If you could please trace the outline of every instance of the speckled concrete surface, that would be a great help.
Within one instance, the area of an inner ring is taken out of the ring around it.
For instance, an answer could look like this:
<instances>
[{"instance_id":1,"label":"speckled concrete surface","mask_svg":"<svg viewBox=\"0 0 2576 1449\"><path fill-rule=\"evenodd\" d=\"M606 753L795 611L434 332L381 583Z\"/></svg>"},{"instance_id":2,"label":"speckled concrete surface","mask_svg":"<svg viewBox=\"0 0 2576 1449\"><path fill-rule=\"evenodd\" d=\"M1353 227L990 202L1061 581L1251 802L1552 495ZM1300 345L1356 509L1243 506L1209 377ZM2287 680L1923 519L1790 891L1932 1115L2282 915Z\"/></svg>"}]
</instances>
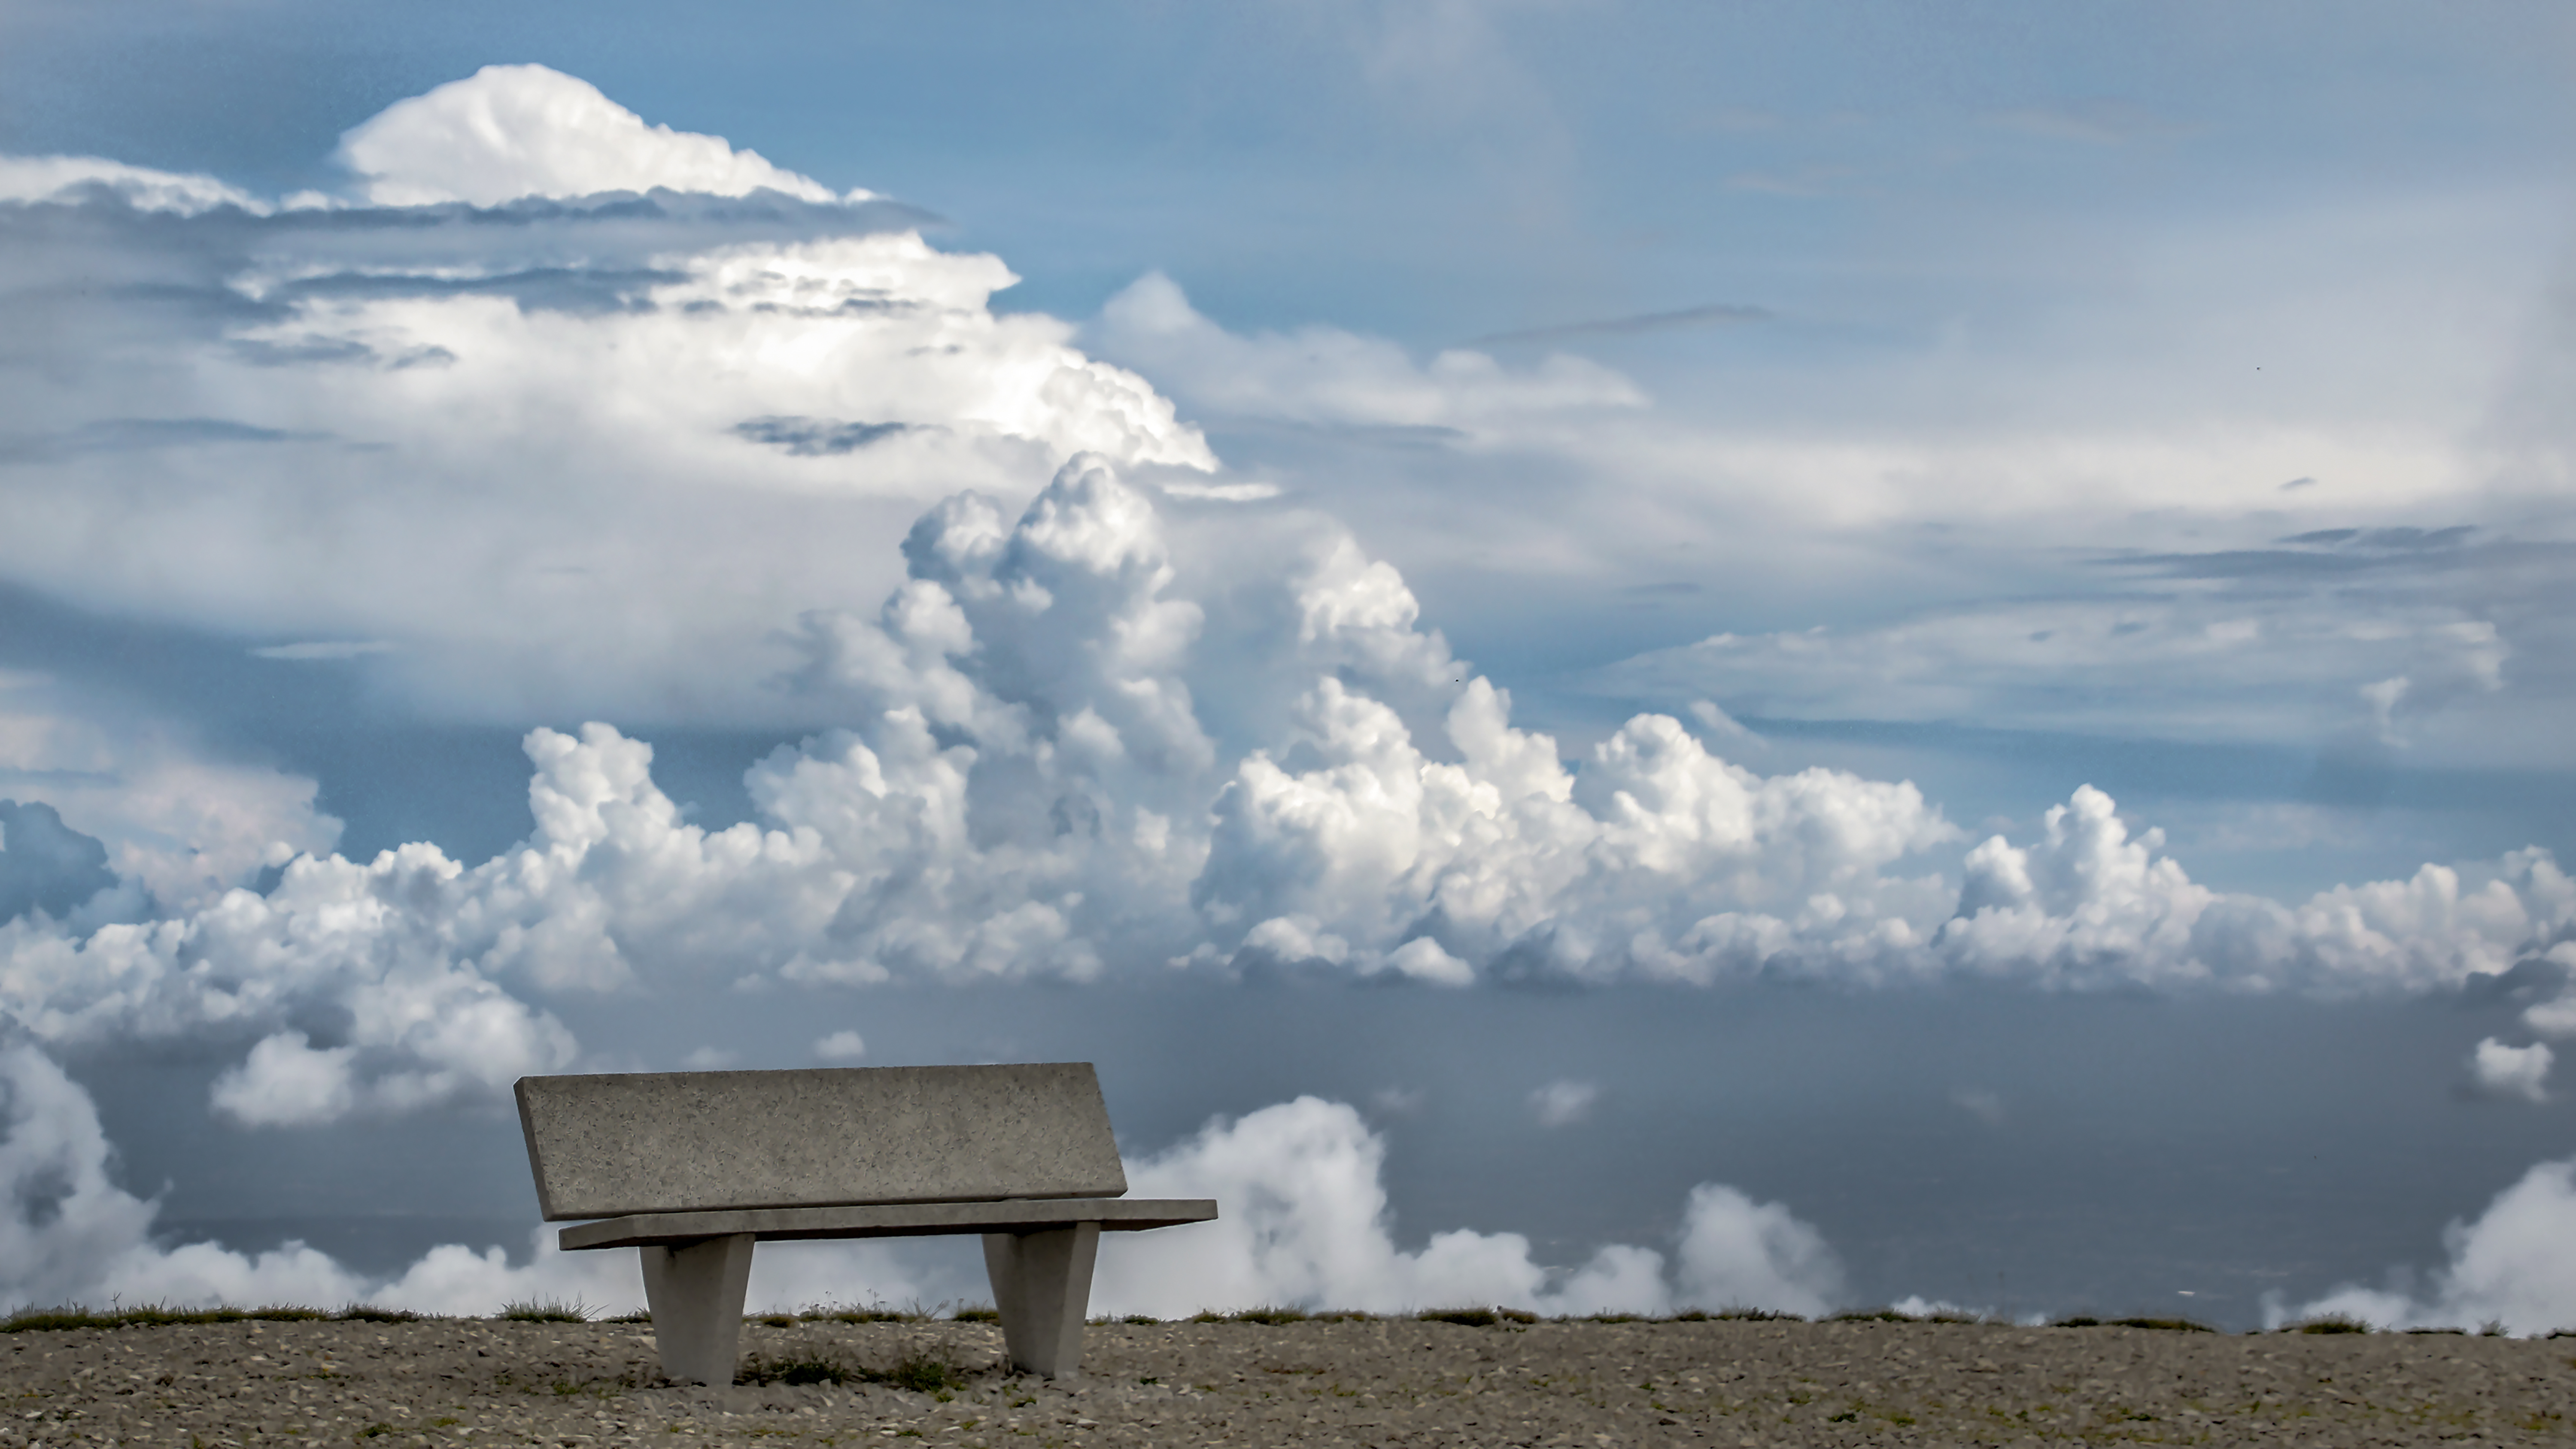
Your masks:
<instances>
[{"instance_id":1,"label":"speckled concrete surface","mask_svg":"<svg viewBox=\"0 0 2576 1449\"><path fill-rule=\"evenodd\" d=\"M924 1439L942 1446L1175 1445L1752 1445L2117 1443L2294 1444L2576 1443L2576 1341L2404 1335L2230 1336L2110 1328L2052 1329L1893 1323L1588 1323L1479 1328L1407 1321L1094 1327L1083 1381L1061 1386L1000 1373L998 1332L976 1323L748 1325L747 1361L828 1361L878 1371L923 1354L961 1366L965 1385L943 1397L866 1383L691 1389L655 1385L649 1327L448 1320L400 1324L280 1323L18 1332L0 1342L1 1445L148 1444L210 1448L270 1443L393 1445L854 1444Z\"/></svg>"}]
</instances>

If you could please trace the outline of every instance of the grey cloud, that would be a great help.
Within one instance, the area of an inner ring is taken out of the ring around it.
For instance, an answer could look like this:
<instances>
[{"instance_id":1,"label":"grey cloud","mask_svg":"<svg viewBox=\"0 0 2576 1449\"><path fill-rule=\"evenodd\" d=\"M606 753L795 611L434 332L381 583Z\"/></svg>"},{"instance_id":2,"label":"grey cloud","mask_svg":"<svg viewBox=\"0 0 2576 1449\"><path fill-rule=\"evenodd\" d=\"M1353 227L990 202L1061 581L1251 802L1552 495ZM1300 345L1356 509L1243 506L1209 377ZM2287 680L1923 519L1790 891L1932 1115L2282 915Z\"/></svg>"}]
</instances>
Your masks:
<instances>
[{"instance_id":1,"label":"grey cloud","mask_svg":"<svg viewBox=\"0 0 2576 1449\"><path fill-rule=\"evenodd\" d=\"M2474 539L2474 528L2457 526L2435 529L2406 528L2318 530L2280 540L2286 547L2216 550L2205 552L2109 553L2087 561L2096 567L2135 570L2166 578L2215 579L2313 578L2366 575L2446 573L2477 570L2493 579L2528 573L2545 575L2563 570L2576 555L2576 544L2547 541Z\"/></svg>"},{"instance_id":2,"label":"grey cloud","mask_svg":"<svg viewBox=\"0 0 2576 1449\"><path fill-rule=\"evenodd\" d=\"M223 419L201 418L121 418L100 420L58 433L0 436L0 463L49 462L86 454L129 452L222 443L267 443L323 441L329 434L279 430Z\"/></svg>"},{"instance_id":3,"label":"grey cloud","mask_svg":"<svg viewBox=\"0 0 2576 1449\"><path fill-rule=\"evenodd\" d=\"M1665 331L1772 321L1776 314L1763 307L1735 304L1712 304L1695 307L1493 333L1470 340L1467 346L1531 345L1592 337L1632 336Z\"/></svg>"},{"instance_id":4,"label":"grey cloud","mask_svg":"<svg viewBox=\"0 0 2576 1449\"><path fill-rule=\"evenodd\" d=\"M792 456L807 457L844 455L866 447L878 441L913 430L913 425L899 422L873 423L790 416L768 416L745 420L730 430L747 441L781 448Z\"/></svg>"},{"instance_id":5,"label":"grey cloud","mask_svg":"<svg viewBox=\"0 0 2576 1449\"><path fill-rule=\"evenodd\" d=\"M105 844L66 826L52 805L0 799L0 920L9 920L38 909L59 919L117 882L108 867Z\"/></svg>"}]
</instances>

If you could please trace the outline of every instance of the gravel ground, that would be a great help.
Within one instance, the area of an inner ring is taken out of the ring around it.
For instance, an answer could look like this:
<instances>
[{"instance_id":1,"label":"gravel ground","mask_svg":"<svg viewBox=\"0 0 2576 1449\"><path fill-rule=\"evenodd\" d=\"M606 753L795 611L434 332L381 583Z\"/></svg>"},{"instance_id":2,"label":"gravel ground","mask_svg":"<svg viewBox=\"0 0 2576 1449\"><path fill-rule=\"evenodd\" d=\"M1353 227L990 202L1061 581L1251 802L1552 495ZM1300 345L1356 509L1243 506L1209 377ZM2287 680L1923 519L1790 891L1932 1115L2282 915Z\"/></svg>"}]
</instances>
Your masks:
<instances>
[{"instance_id":1,"label":"gravel ground","mask_svg":"<svg viewBox=\"0 0 2576 1449\"><path fill-rule=\"evenodd\" d=\"M1081 1381L1057 1385L1001 1373L997 1329L973 1323L747 1325L747 1365L824 1362L880 1373L907 1359L944 1359L962 1369L962 1387L934 1395L868 1382L682 1388L656 1383L649 1326L438 1320L409 1323L246 1323L11 1333L0 1347L0 1445L143 1444L199 1449L276 1442L394 1446L889 1443L917 1437L941 1446L1296 1444L1631 1445L2023 1444L2060 1442L2382 1444L2453 1442L2576 1444L2576 1342L2440 1335L2225 1335L2112 1328L2034 1329L1962 1324L1693 1322L1469 1327L1409 1321L1094 1326Z\"/></svg>"}]
</instances>

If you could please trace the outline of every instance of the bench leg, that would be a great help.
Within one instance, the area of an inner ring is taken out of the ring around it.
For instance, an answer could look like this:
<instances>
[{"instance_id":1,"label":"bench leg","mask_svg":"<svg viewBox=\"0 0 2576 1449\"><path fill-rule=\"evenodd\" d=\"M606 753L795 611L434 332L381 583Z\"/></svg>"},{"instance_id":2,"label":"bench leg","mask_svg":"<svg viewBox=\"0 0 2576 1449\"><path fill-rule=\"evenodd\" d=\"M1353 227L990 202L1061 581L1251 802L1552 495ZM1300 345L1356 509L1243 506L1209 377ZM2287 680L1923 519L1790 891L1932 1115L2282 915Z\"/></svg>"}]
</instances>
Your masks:
<instances>
[{"instance_id":1,"label":"bench leg","mask_svg":"<svg viewBox=\"0 0 2576 1449\"><path fill-rule=\"evenodd\" d=\"M745 1296L756 1238L747 1233L711 1238L675 1246L647 1245L639 1247L649 1310L665 1376L675 1382L730 1386L735 1378Z\"/></svg>"},{"instance_id":2,"label":"bench leg","mask_svg":"<svg viewBox=\"0 0 2576 1449\"><path fill-rule=\"evenodd\" d=\"M983 1237L988 1272L1004 1334L1007 1354L1013 1369L1053 1379L1077 1378L1089 1295L1100 1231L1098 1222L1083 1222L1064 1229L1023 1234L989 1233Z\"/></svg>"}]
</instances>

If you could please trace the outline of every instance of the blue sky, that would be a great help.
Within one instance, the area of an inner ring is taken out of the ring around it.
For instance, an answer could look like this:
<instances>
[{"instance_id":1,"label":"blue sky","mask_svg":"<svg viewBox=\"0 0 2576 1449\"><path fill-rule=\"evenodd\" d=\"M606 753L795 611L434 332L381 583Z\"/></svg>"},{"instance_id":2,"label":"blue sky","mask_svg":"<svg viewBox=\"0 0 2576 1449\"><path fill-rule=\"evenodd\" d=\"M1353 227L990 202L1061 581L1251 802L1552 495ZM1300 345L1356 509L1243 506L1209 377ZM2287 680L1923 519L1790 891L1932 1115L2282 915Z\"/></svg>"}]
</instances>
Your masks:
<instances>
[{"instance_id":1,"label":"blue sky","mask_svg":"<svg viewBox=\"0 0 2576 1449\"><path fill-rule=\"evenodd\" d=\"M631 1270L537 1254L498 1094L521 1071L1095 1055L1140 1177L1289 1205L1103 1279L1122 1303L1454 1294L1571 1310L1736 1297L1802 1309L1916 1297L2025 1312L2184 1307L2238 1325L2328 1302L2385 1319L2576 1323L2563 1043L2576 1026L2569 607L2569 21L2554 7L1854 7L1487 5L443 9L131 3L0 12L0 792L12 1137L113 1222L0 1296L377 1293L447 1307L541 1283L617 1298ZM962 1260L879 1249L816 1258L776 1295L969 1292ZM301 1189L352 1150L379 1163L381 1192Z\"/></svg>"}]
</instances>

